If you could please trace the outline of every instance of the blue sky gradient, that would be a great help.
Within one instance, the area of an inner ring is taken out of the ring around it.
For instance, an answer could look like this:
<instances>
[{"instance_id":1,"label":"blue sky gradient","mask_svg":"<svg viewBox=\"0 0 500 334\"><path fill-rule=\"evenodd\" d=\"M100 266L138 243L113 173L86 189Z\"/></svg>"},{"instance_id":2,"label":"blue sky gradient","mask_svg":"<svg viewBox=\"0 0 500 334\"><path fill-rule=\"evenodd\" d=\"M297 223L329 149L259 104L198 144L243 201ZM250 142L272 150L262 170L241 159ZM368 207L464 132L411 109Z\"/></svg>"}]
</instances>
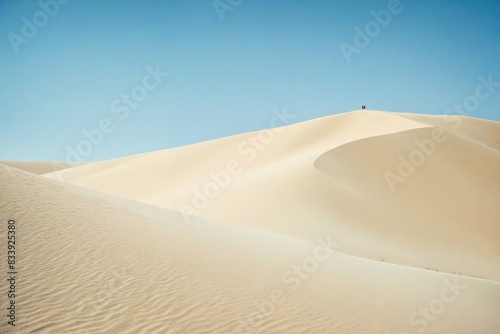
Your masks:
<instances>
[{"instance_id":1,"label":"blue sky gradient","mask_svg":"<svg viewBox=\"0 0 500 334\"><path fill-rule=\"evenodd\" d=\"M97 128L103 119L110 119L113 127L83 160L95 161L179 146L268 127L275 108L295 114L294 122L355 110L364 104L370 109L435 114L441 114L474 93L481 77L500 81L500 1L476 0L400 0L398 14L391 14L390 22L372 37L369 44L347 60L340 47L342 42L355 46L355 26L364 31L366 24L374 20L371 11L387 10L391 1L318 1L215 0L206 0L134 1L111 1L74 0L62 5L55 1L2 0L0 4L0 160L66 160L68 147L75 148L85 137L82 131ZM125 105L119 100L144 82L149 70L157 68L168 73L124 119L116 109ZM500 121L500 86L472 112L470 116ZM22 36L26 20L41 25L30 39ZM22 44L12 43L14 35L24 39ZM38 13L48 7L53 16ZM230 9L221 14L220 8Z\"/></svg>"}]
</instances>

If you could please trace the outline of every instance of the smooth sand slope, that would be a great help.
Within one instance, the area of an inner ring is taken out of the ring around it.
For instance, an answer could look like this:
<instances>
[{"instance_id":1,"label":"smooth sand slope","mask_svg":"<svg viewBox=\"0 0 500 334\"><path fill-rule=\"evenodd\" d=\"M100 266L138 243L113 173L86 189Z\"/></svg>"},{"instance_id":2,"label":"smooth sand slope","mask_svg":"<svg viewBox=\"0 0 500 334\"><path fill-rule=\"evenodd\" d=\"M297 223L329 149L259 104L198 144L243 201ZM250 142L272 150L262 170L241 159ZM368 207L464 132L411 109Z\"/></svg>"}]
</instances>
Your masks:
<instances>
[{"instance_id":1,"label":"smooth sand slope","mask_svg":"<svg viewBox=\"0 0 500 334\"><path fill-rule=\"evenodd\" d=\"M500 267L492 264L500 260L500 124L468 118L386 113L375 111L359 111L309 121L281 128L269 135L252 133L229 137L194 145L91 164L50 174L48 176L95 190L178 211L188 212L215 221L272 232L311 242L319 235L333 234L342 244L339 251L372 259L500 281ZM424 154L423 163L415 168L412 174L390 187L386 178L387 171L398 175L399 157L409 160L412 153L421 150L414 140L426 145L433 140L435 149ZM437 129L443 131L444 142L434 143L433 132ZM233 176L228 172L239 171Z\"/></svg>"},{"instance_id":2,"label":"smooth sand slope","mask_svg":"<svg viewBox=\"0 0 500 334\"><path fill-rule=\"evenodd\" d=\"M6 240L7 219L17 220L17 325L15 330L2 324L0 331L26 333L454 333L500 333L500 180L500 124L467 118L451 118L370 111L359 111L305 122L265 132L240 135L184 147L73 167L43 176L0 164L0 208L4 222L0 226L0 240ZM389 185L386 172L398 173L399 156L418 158L416 139L424 146L423 161L399 182ZM432 150L428 140L444 139ZM2 308L6 305L6 286L1 292ZM0 252L0 263L6 263L6 252ZM8 279L2 268L0 279Z\"/></svg>"}]
</instances>

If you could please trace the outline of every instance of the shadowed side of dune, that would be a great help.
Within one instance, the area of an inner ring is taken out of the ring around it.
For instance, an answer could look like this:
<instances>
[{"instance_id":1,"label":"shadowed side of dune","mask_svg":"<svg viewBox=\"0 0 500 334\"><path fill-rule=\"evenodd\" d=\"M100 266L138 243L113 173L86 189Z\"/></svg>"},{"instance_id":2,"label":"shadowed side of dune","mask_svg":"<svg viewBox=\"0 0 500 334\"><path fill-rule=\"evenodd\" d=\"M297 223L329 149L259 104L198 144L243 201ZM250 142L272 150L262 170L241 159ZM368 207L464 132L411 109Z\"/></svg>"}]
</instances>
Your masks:
<instances>
[{"instance_id":1,"label":"shadowed side of dune","mask_svg":"<svg viewBox=\"0 0 500 334\"><path fill-rule=\"evenodd\" d=\"M442 128L422 128L355 141L324 153L315 162L316 168L350 191L344 193L348 202L357 203L356 209L338 206L342 213L357 229L359 233L371 236L371 240L379 240L383 245L376 246L386 261L409 264L424 268L500 280L500 271L493 264L500 260L500 182L499 173L500 167L500 152L478 141ZM392 249L399 249L400 254L395 257Z\"/></svg>"},{"instance_id":2,"label":"shadowed side of dune","mask_svg":"<svg viewBox=\"0 0 500 334\"><path fill-rule=\"evenodd\" d=\"M253 150L254 155L241 154L239 147L250 149L249 139L258 137L258 133L243 134L188 146L80 166L45 176L124 198L173 210L188 206L196 215L211 220L288 236L299 240L313 242L318 235L332 234L342 241L341 252L375 260L498 280L498 271L491 263L499 259L498 238L498 203L495 199L498 193L498 154L496 148L498 123L455 116L445 118L436 116L388 113L376 111L363 111L331 116L291 125L280 129L269 143ZM434 152L428 155L424 152L424 161L407 177L399 176L400 159L418 158L419 147L414 140L425 146L435 129L441 129L448 140L434 144ZM227 165L231 160L239 163L241 173L227 178ZM211 196L206 189L215 190ZM220 179L214 182L214 175ZM456 252L465 256L455 256Z\"/></svg>"},{"instance_id":3,"label":"shadowed side of dune","mask_svg":"<svg viewBox=\"0 0 500 334\"><path fill-rule=\"evenodd\" d=\"M469 139L477 142L496 150L500 150L500 122L493 121L469 117L464 117L453 115L426 115L406 113L397 113L402 117L415 121L422 122L451 131L458 135L463 136Z\"/></svg>"}]
</instances>

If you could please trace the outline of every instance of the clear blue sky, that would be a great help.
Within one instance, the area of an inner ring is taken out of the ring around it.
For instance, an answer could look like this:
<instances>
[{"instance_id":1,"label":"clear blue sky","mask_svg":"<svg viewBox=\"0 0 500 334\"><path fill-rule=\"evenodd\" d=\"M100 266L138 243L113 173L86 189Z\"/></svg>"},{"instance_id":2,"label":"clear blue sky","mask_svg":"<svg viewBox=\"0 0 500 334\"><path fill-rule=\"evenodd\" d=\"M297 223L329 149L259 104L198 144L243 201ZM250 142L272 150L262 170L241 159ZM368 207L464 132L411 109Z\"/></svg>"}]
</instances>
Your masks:
<instances>
[{"instance_id":1,"label":"clear blue sky","mask_svg":"<svg viewBox=\"0 0 500 334\"><path fill-rule=\"evenodd\" d=\"M354 46L355 26L363 30L373 18L370 11L386 10L390 1L306 0L273 1L259 0L219 0L219 10L231 8L222 14L217 12L213 0L119 1L74 0L55 8L52 0L44 0L53 17L45 13L39 2L24 0L2 0L0 4L0 160L66 160L68 146L73 148L85 138L81 131L96 128L102 119L108 118L114 127L83 161L95 161L178 146L268 127L274 109L285 109L296 115L294 122L355 110L365 103L369 109L435 114L442 114L455 103L462 103L466 97L474 94L480 76L500 81L500 1L476 0L400 0L399 13L391 14L391 22L374 33L369 44L347 61L340 47L343 42ZM154 90L152 78L147 79L147 96L124 118L122 94L130 94L134 87L142 86L148 67L170 73ZM471 116L500 121L500 87L475 109ZM35 20L40 26L35 33L28 28Z\"/></svg>"}]
</instances>

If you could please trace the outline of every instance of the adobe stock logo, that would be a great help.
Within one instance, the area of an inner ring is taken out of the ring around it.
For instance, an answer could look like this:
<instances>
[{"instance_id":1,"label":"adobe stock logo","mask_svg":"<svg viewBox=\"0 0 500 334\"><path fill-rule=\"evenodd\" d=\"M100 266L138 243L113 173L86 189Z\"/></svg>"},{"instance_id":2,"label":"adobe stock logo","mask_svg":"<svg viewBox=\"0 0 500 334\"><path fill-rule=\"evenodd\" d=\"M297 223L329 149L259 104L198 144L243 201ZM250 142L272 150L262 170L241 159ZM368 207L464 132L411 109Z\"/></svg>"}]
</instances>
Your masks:
<instances>
[{"instance_id":1,"label":"adobe stock logo","mask_svg":"<svg viewBox=\"0 0 500 334\"><path fill-rule=\"evenodd\" d=\"M422 140L414 139L415 148L406 157L402 155L398 155L399 165L395 171L385 171L384 177L390 190L394 193L398 184L403 183L414 174L418 167L423 165L438 149L442 145L447 141L449 137L446 133L444 129L436 127L432 131L429 137ZM481 102L490 98L500 85L500 81L494 81L491 73L487 78L480 76L478 79L479 83L475 88L474 93L464 98L462 103L455 103L452 108L447 109L442 119L447 123L453 123L452 129L456 130L461 126L462 122L461 117L450 117L451 113L462 116L469 116L480 107Z\"/></svg>"},{"instance_id":2,"label":"adobe stock logo","mask_svg":"<svg viewBox=\"0 0 500 334\"><path fill-rule=\"evenodd\" d=\"M360 54L362 49L368 47L372 40L380 34L383 28L385 28L391 23L393 16L400 14L404 8L399 0L389 0L387 4L387 8L377 12L373 10L369 14L375 19L365 23L364 30L357 26L354 27L355 34L353 40L353 45L345 42L341 42L339 46L347 62L351 64L353 54Z\"/></svg>"},{"instance_id":3,"label":"adobe stock logo","mask_svg":"<svg viewBox=\"0 0 500 334\"><path fill-rule=\"evenodd\" d=\"M60 5L65 5L71 0L47 0L45 1L41 0L37 2L41 9L35 12L32 16L30 21L25 15L20 19L23 23L19 34L12 32L7 33L7 37L16 55L20 51L19 47L23 44L28 44L30 40L37 36L39 30L46 26L51 18L53 18L59 13Z\"/></svg>"},{"instance_id":4,"label":"adobe stock logo","mask_svg":"<svg viewBox=\"0 0 500 334\"><path fill-rule=\"evenodd\" d=\"M157 89L167 76L170 74L161 70L158 64L155 68L147 66L145 69L146 73L142 79L141 84L134 86L128 94L123 94L118 98L112 101L110 107L112 113L117 114L118 120L105 117L100 120L95 128L88 130L83 128L82 133L85 138L81 140L73 147L69 145L66 146L66 163L77 163L82 162L84 157L91 155L95 148L102 144L106 136L111 134L115 129L118 123L127 119L133 110L137 110L141 102L145 100L153 90Z\"/></svg>"},{"instance_id":5,"label":"adobe stock logo","mask_svg":"<svg viewBox=\"0 0 500 334\"><path fill-rule=\"evenodd\" d=\"M281 280L284 285L289 285L289 294L295 291L318 270L322 263L326 262L335 256L335 249L340 247L340 243L334 241L329 234L326 239L320 238L317 239L317 244L313 252L312 256L308 256L302 259L299 263L293 265L283 272ZM287 296L287 289L277 288L270 292L269 297L264 300L254 302L255 309L238 323L232 333L253 333L262 332L260 327L262 326L265 319L269 317L277 310L279 306L283 305L291 296Z\"/></svg>"},{"instance_id":6,"label":"adobe stock logo","mask_svg":"<svg viewBox=\"0 0 500 334\"><path fill-rule=\"evenodd\" d=\"M409 315L409 319L408 319L410 326L415 328L420 333L425 332L431 324L435 322L445 311L452 304L458 299L467 288L467 286L460 284L456 276L453 281L446 279L444 282L445 287L441 291L439 297L432 300L427 304L418 308L418 310ZM406 331L401 331L400 334L410 334Z\"/></svg>"},{"instance_id":7,"label":"adobe stock logo","mask_svg":"<svg viewBox=\"0 0 500 334\"><path fill-rule=\"evenodd\" d=\"M259 154L272 144L282 131L287 131L282 127L277 127L279 122L281 126L289 125L295 115L287 112L285 107L282 111L277 110L273 110L273 115L269 122L269 128L250 134L243 140L239 142L236 151L238 158L227 161L225 165L220 169L209 173L206 181L199 187L194 187L192 199L189 204L184 203L180 203L178 211L181 212L186 223L190 223L190 218L192 215L199 216L201 211L208 207L212 201L216 198L229 186L233 179L242 173L247 165L251 164L254 160L258 158Z\"/></svg>"},{"instance_id":8,"label":"adobe stock logo","mask_svg":"<svg viewBox=\"0 0 500 334\"><path fill-rule=\"evenodd\" d=\"M212 4L218 16L220 21L224 21L224 16L226 12L232 12L236 7L240 6L243 1L244 0L214 0Z\"/></svg>"}]
</instances>

